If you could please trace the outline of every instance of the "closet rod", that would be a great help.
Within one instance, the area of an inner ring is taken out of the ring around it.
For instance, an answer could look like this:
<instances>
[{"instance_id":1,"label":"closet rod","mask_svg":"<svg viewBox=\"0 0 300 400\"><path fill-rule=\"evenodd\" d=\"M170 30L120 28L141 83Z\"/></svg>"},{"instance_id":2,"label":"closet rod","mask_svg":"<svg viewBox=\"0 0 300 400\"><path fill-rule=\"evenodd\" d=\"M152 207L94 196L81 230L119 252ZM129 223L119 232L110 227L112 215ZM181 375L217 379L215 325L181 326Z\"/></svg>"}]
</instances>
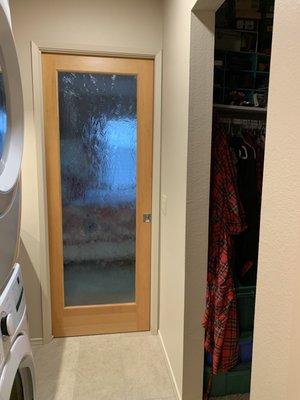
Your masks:
<instances>
[{"instance_id":1,"label":"closet rod","mask_svg":"<svg viewBox=\"0 0 300 400\"><path fill-rule=\"evenodd\" d=\"M232 117L253 120L266 120L267 110L266 108L247 107L239 106L226 105L214 104L214 111L218 113L219 114L225 115L228 117Z\"/></svg>"},{"instance_id":2,"label":"closet rod","mask_svg":"<svg viewBox=\"0 0 300 400\"><path fill-rule=\"evenodd\" d=\"M219 117L218 120L218 122L226 124L239 125L246 126L250 128L256 129L265 128L266 126L266 122L261 120L253 119L249 119L241 118L243 119L238 118L224 117L226 118Z\"/></svg>"}]
</instances>

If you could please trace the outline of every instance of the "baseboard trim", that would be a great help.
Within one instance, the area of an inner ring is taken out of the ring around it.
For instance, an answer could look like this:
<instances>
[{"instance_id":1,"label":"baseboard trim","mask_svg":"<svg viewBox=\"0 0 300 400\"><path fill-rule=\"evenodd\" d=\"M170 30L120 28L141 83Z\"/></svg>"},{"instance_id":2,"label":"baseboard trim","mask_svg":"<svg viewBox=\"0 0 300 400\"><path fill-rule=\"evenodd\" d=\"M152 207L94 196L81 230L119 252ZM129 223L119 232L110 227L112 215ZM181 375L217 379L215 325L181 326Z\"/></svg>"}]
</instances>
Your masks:
<instances>
[{"instance_id":1,"label":"baseboard trim","mask_svg":"<svg viewBox=\"0 0 300 400\"><path fill-rule=\"evenodd\" d=\"M165 356L167 366L168 370L171 380L177 400L182 400L182 397L179 390L171 364L166 349L163 339L161 335L160 330L158 330L158 337L159 337L163 352Z\"/></svg>"},{"instance_id":2,"label":"baseboard trim","mask_svg":"<svg viewBox=\"0 0 300 400\"><path fill-rule=\"evenodd\" d=\"M43 338L31 338L30 341L32 346L38 345L42 345L44 342L43 343Z\"/></svg>"}]
</instances>

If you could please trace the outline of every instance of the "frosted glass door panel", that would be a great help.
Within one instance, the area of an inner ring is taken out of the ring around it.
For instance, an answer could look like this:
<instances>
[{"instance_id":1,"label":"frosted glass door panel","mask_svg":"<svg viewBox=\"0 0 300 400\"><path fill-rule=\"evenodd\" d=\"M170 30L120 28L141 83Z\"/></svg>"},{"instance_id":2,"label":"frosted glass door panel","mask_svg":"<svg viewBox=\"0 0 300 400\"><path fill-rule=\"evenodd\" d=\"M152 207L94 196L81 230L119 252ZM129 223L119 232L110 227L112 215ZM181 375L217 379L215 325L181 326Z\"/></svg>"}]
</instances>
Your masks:
<instances>
[{"instance_id":1,"label":"frosted glass door panel","mask_svg":"<svg viewBox=\"0 0 300 400\"><path fill-rule=\"evenodd\" d=\"M66 306L126 303L135 301L136 210L136 169L137 123L136 107L137 101L137 80L135 75L119 75L58 72L59 96L62 214L63 222L64 288Z\"/></svg>"}]
</instances>

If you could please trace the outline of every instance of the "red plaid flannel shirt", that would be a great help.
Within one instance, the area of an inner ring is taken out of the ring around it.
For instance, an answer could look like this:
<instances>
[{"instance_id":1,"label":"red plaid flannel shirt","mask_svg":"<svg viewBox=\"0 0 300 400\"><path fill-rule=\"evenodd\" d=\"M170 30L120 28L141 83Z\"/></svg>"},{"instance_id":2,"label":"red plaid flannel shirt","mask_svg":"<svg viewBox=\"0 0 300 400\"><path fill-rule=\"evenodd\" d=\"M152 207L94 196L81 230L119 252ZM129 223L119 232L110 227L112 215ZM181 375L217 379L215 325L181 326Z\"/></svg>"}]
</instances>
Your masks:
<instances>
[{"instance_id":1,"label":"red plaid flannel shirt","mask_svg":"<svg viewBox=\"0 0 300 400\"><path fill-rule=\"evenodd\" d=\"M226 371L238 364L238 339L239 335L237 318L236 295L232 268L231 263L233 248L233 235L239 234L246 228L242 206L239 200L236 182L236 173L232 158L231 151L226 134L220 131L214 135L212 149L211 193L210 198L210 227L208 273L208 277L205 318L203 323L206 330L205 349L212 354L213 365L211 370L215 375L219 370Z\"/></svg>"}]
</instances>

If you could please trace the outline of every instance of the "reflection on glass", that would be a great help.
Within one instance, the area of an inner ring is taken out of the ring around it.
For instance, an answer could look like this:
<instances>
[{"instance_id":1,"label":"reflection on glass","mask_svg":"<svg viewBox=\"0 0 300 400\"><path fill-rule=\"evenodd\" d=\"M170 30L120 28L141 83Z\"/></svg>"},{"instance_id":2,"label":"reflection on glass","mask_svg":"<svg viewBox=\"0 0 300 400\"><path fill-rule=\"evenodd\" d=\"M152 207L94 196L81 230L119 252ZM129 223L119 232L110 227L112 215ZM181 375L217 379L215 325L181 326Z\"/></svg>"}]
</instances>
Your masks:
<instances>
[{"instance_id":1,"label":"reflection on glass","mask_svg":"<svg viewBox=\"0 0 300 400\"><path fill-rule=\"evenodd\" d=\"M59 87L60 135L63 220L64 271L65 306L135 302L135 236L136 226L135 222L136 200L136 153L137 133L136 100L137 83L136 76L59 72Z\"/></svg>"},{"instance_id":2,"label":"reflection on glass","mask_svg":"<svg viewBox=\"0 0 300 400\"><path fill-rule=\"evenodd\" d=\"M7 131L7 118L6 101L4 84L2 72L0 70L0 158L2 157L4 150Z\"/></svg>"}]
</instances>

